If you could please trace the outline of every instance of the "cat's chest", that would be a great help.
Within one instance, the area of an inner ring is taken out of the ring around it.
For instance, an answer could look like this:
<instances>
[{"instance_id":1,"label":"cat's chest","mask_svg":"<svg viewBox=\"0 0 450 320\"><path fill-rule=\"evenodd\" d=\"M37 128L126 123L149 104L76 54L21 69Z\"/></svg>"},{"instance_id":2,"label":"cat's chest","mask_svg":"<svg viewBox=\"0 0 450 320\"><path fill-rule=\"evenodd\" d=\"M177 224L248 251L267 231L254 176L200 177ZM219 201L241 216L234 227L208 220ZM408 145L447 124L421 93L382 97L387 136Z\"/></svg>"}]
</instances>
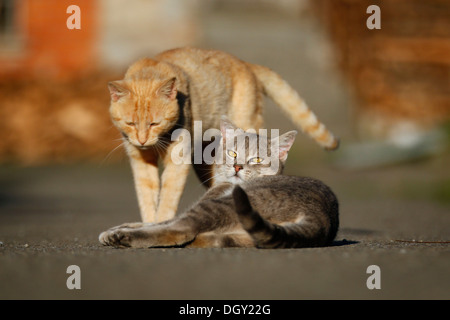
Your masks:
<instances>
[{"instance_id":1,"label":"cat's chest","mask_svg":"<svg viewBox=\"0 0 450 320\"><path fill-rule=\"evenodd\" d=\"M235 185L231 186L222 192L221 197L228 197L232 195L232 191L233 191L234 186Z\"/></svg>"},{"instance_id":2,"label":"cat's chest","mask_svg":"<svg viewBox=\"0 0 450 320\"><path fill-rule=\"evenodd\" d=\"M232 197L233 190L236 185L232 184L229 185L229 186L225 188L221 188L220 190L216 190L210 197L218 200L227 202L234 197Z\"/></svg>"}]
</instances>

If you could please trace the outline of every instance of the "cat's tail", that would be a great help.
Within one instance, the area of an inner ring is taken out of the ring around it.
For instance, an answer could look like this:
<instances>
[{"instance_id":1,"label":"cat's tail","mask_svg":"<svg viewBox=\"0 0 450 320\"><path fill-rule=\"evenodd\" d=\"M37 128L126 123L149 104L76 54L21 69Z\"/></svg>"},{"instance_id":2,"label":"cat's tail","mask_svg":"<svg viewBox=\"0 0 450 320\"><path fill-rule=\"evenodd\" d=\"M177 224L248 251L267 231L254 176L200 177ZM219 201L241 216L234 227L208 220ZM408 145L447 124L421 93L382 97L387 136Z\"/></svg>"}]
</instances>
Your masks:
<instances>
[{"instance_id":1,"label":"cat's tail","mask_svg":"<svg viewBox=\"0 0 450 320\"><path fill-rule=\"evenodd\" d=\"M327 237L323 234L317 236L320 232L309 226L298 223L294 223L287 225L278 225L270 222L263 218L258 212L254 210L246 193L240 186L236 186L232 193L237 214L240 222L245 231L251 236L257 248L289 248L312 247L320 246L330 244L334 237Z\"/></svg>"},{"instance_id":2,"label":"cat's tail","mask_svg":"<svg viewBox=\"0 0 450 320\"><path fill-rule=\"evenodd\" d=\"M328 150L334 150L338 148L339 144L339 139L334 136L317 118L315 114L311 110L295 90L284 80L276 73L270 69L263 66L252 64L248 64L263 87L265 94L273 100L293 121L304 132L316 141L321 146Z\"/></svg>"}]
</instances>

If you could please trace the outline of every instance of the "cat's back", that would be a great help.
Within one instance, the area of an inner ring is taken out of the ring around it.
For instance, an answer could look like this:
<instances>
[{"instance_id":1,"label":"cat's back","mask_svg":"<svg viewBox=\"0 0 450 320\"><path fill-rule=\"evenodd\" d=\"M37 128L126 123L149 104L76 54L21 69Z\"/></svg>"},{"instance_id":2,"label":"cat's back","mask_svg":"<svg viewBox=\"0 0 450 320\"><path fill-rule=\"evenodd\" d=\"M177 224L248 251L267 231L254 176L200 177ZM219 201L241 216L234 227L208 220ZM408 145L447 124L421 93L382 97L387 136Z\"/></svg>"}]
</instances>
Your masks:
<instances>
[{"instance_id":1,"label":"cat's back","mask_svg":"<svg viewBox=\"0 0 450 320\"><path fill-rule=\"evenodd\" d=\"M223 71L229 70L231 66L237 63L244 63L232 55L231 55L222 51L216 50L211 50L189 47L182 47L165 51L154 57L158 60L169 62L181 67L187 71L192 71L189 73L196 73L201 72L204 68L214 67Z\"/></svg>"},{"instance_id":2,"label":"cat's back","mask_svg":"<svg viewBox=\"0 0 450 320\"><path fill-rule=\"evenodd\" d=\"M330 187L323 182L317 179L309 177L292 176L282 175L274 175L272 176L265 176L256 178L246 182L243 185L244 189L250 193L258 191L256 190L271 192L274 194L281 193L286 193L295 197L303 195L307 195L311 196L316 193L319 198L320 196L336 197Z\"/></svg>"},{"instance_id":3,"label":"cat's back","mask_svg":"<svg viewBox=\"0 0 450 320\"><path fill-rule=\"evenodd\" d=\"M221 51L215 50L210 50L188 47L184 47L165 51L154 58L158 60L175 65L188 75L190 81L189 85L192 104L191 106L194 119L203 121L203 128L218 128L220 117L228 107L230 105L233 91L234 79L240 76L239 72L249 72L245 67L245 63L231 55Z\"/></svg>"},{"instance_id":4,"label":"cat's back","mask_svg":"<svg viewBox=\"0 0 450 320\"><path fill-rule=\"evenodd\" d=\"M261 177L245 182L242 186L247 193L252 203L261 214L267 218L273 217L274 212L276 212L284 217L280 220L289 219L290 214L295 218L296 212L320 214L324 214L338 218L338 201L334 192L324 183L317 179L305 177L277 175L275 176L267 176Z\"/></svg>"}]
</instances>

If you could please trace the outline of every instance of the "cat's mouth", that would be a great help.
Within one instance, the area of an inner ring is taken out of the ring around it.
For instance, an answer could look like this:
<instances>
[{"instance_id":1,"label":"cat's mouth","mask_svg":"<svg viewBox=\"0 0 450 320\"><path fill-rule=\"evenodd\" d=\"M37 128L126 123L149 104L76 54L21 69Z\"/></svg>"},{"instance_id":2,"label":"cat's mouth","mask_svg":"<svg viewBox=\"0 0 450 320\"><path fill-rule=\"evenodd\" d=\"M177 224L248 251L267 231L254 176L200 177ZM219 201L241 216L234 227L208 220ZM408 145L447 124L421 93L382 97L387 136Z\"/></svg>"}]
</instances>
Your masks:
<instances>
[{"instance_id":1,"label":"cat's mouth","mask_svg":"<svg viewBox=\"0 0 450 320\"><path fill-rule=\"evenodd\" d=\"M236 175L234 176L230 179L232 183L237 184L241 182L243 182L243 180L239 177Z\"/></svg>"},{"instance_id":2,"label":"cat's mouth","mask_svg":"<svg viewBox=\"0 0 450 320\"><path fill-rule=\"evenodd\" d=\"M229 178L229 180L233 183L237 183L235 184L243 182L244 180L239 174L239 172L236 173Z\"/></svg>"},{"instance_id":3,"label":"cat's mouth","mask_svg":"<svg viewBox=\"0 0 450 320\"><path fill-rule=\"evenodd\" d=\"M144 150L148 150L154 148L155 146L154 144L150 142L151 143L146 143L145 145L139 144L133 144L137 149Z\"/></svg>"},{"instance_id":4,"label":"cat's mouth","mask_svg":"<svg viewBox=\"0 0 450 320\"><path fill-rule=\"evenodd\" d=\"M148 150L152 148L152 146L147 146L143 145L145 146L140 145L136 145L136 149L137 148L141 150Z\"/></svg>"}]
</instances>

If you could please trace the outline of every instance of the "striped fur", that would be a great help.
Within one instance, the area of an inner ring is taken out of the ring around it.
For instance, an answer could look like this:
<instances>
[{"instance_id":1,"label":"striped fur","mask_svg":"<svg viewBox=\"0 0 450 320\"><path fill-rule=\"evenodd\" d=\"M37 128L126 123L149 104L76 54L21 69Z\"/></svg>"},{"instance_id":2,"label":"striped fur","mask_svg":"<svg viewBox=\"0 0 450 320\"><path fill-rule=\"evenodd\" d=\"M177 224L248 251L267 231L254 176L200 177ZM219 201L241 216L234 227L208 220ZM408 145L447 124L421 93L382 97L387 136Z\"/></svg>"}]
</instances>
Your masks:
<instances>
[{"instance_id":1,"label":"striped fur","mask_svg":"<svg viewBox=\"0 0 450 320\"><path fill-rule=\"evenodd\" d=\"M111 98L110 114L113 122L124 137L124 145L130 158L141 215L143 222L160 222L174 217L183 191L189 170L189 165L177 165L172 162L171 153L177 142L171 141L171 134L175 129L183 128L193 133L193 125L195 121L201 121L203 131L213 128L218 128L221 116L225 115L242 129L263 129L263 93L274 100L303 131L323 147L330 150L338 147L338 141L317 118L295 91L278 75L267 68L247 63L229 54L216 50L208 50L186 47L165 51L152 58L142 58L130 66L123 79L109 83ZM205 163L197 164L193 165L198 177L205 186L209 187L215 183L211 167ZM161 162L164 167L163 175L159 175L158 166Z\"/></svg>"},{"instance_id":2,"label":"striped fur","mask_svg":"<svg viewBox=\"0 0 450 320\"><path fill-rule=\"evenodd\" d=\"M271 98L293 121L304 132L316 141L321 146L328 150L333 150L338 148L339 144L339 140L326 128L324 124L319 121L316 116L299 95L290 85L277 74L268 68L259 65L249 64L252 70L255 74L257 78L262 84L265 94Z\"/></svg>"},{"instance_id":3,"label":"striped fur","mask_svg":"<svg viewBox=\"0 0 450 320\"><path fill-rule=\"evenodd\" d=\"M102 244L120 247L244 247L271 248L289 248L312 247L329 245L335 237L338 229L338 201L331 189L321 182L311 178L295 177L282 175L282 165L276 172L264 168L264 160L259 164L255 164L250 160L245 163L232 162L231 164L216 164L218 174L222 177L222 182L215 185L191 208L184 213L170 220L156 224L128 224L113 228L101 234L99 239ZM244 144L239 144L236 139L234 143L234 151L230 154L236 159L240 153L246 153L245 159L254 159L256 151L248 150ZM270 161L286 161L286 154L276 153L279 159L274 155L267 156ZM279 148L289 149L293 142L292 134L288 132L289 137ZM233 146L222 143L224 151ZM230 123L222 120L222 127L226 128ZM257 134L258 144L263 139Z\"/></svg>"},{"instance_id":4,"label":"striped fur","mask_svg":"<svg viewBox=\"0 0 450 320\"><path fill-rule=\"evenodd\" d=\"M146 248L151 247L245 247L268 248L297 248L326 246L331 244L337 233L339 221L338 216L338 202L333 192L320 181L309 178L278 175L256 178L236 186L232 184L221 184L210 189L202 199L190 209L174 219L158 224L126 224L103 232L99 239L102 244L120 247Z\"/></svg>"},{"instance_id":5,"label":"striped fur","mask_svg":"<svg viewBox=\"0 0 450 320\"><path fill-rule=\"evenodd\" d=\"M240 186L236 186L233 191L233 197L238 218L244 230L250 235L253 240L254 244L257 248L288 248L311 247L329 245L336 236L338 225L338 203L331 191L326 192L329 202L331 205L328 212L317 212L317 215L309 219L302 215L296 221L283 224L272 223L264 218L251 206L250 201L246 193ZM319 182L311 180L307 182L321 184Z\"/></svg>"}]
</instances>

